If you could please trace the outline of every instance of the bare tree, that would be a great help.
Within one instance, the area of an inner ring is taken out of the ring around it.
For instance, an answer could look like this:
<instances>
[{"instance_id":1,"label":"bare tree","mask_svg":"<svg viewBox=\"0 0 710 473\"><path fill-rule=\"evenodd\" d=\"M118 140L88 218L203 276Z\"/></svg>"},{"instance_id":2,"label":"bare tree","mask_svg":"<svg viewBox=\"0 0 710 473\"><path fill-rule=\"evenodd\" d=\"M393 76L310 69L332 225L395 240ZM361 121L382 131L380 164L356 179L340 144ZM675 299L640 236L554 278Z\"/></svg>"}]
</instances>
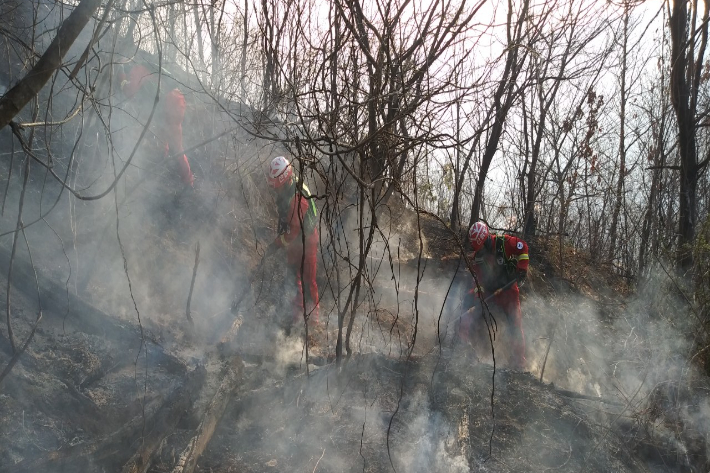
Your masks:
<instances>
[{"instance_id":1,"label":"bare tree","mask_svg":"<svg viewBox=\"0 0 710 473\"><path fill-rule=\"evenodd\" d=\"M541 204L538 197L543 186L546 173L541 174L538 170L548 125L548 117L555 103L560 100L559 94L562 87L570 83L579 81L586 76L598 77L606 62L607 52L603 49L596 54L586 51L595 40L604 33L606 26L596 13L593 5L581 2L576 4L569 3L566 13L561 20L550 25L549 33L540 41L530 64L532 79L535 84L535 93L530 99L530 117L529 132L524 135L527 140L529 134L531 143L525 153L526 159L520 177L524 179L523 191L524 197L523 234L527 237L535 236L537 228L536 208ZM594 59L578 61L578 65L570 69L570 63L585 54L591 54ZM547 18L542 18L541 24L548 24Z\"/></svg>"},{"instance_id":2,"label":"bare tree","mask_svg":"<svg viewBox=\"0 0 710 473\"><path fill-rule=\"evenodd\" d=\"M62 66L62 60L71 46L102 3L102 0L82 0L62 24L51 44L31 70L25 77L0 98L0 129L4 128L39 92L56 71Z\"/></svg>"},{"instance_id":3,"label":"bare tree","mask_svg":"<svg viewBox=\"0 0 710 473\"><path fill-rule=\"evenodd\" d=\"M529 21L528 17L530 5L529 1L523 0L515 13L513 1L508 1L508 7L506 28L507 38L504 70L498 82L489 111L492 122L487 133L485 148L478 173L469 222L469 226L479 219L485 183L492 160L497 150L508 113L523 86L517 83L523 65L527 59L530 44L535 42L537 34L534 30L528 32Z\"/></svg>"},{"instance_id":4,"label":"bare tree","mask_svg":"<svg viewBox=\"0 0 710 473\"><path fill-rule=\"evenodd\" d=\"M704 10L699 13L697 3L681 0L670 3L669 31L671 40L670 73L670 91L678 128L678 148L680 163L680 187L678 225L678 251L677 262L680 270L689 270L693 261L690 249L694 239L697 222L697 188L699 175L709 162L710 157L698 162L697 137L697 109L702 73L707 45L710 16L710 4L703 2Z\"/></svg>"}]
</instances>

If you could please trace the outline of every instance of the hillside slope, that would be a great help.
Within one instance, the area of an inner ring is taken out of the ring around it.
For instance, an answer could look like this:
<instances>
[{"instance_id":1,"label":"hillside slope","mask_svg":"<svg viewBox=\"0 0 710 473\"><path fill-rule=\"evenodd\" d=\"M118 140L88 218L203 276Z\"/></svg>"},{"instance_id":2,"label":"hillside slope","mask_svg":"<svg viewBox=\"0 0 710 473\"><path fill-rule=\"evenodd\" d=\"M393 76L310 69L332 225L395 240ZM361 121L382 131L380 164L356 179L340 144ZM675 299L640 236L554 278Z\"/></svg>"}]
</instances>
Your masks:
<instances>
[{"instance_id":1,"label":"hillside slope","mask_svg":"<svg viewBox=\"0 0 710 473\"><path fill-rule=\"evenodd\" d=\"M686 364L688 329L679 318L664 317L662 307L680 307L660 277L635 295L624 281L600 267L565 248L561 262L556 241L531 241L532 275L522 292L528 355L527 372L514 372L504 367L505 332L497 332L494 355L478 360L452 336L466 279L447 231L431 218L421 216L421 240L415 215L404 207L391 206L390 216L379 223L390 232L377 242L368 262L368 292L352 328L352 357L339 368L334 362L339 298L328 284L327 254L321 255L322 323L309 329L307 366L302 328L286 336L280 328L288 302L286 276L279 256L258 267L263 248L274 235L274 217L258 168L249 179L251 194L235 174L224 174L219 181L207 182L185 201L155 201L161 187L139 187L125 198L133 206L77 207L77 225L70 227L60 214L47 220L64 244L51 246L48 228L28 230L34 266L23 251L15 255L9 302L17 340L26 340L38 311L36 285L40 288L43 316L32 343L0 387L0 463L3 471L130 471L137 454L146 460L146 471L173 471L206 416L215 415L214 429L194 471L614 471L707 471L708 462L708 383ZM194 327L186 319L186 306L198 241L201 249L191 308ZM252 287L236 318L228 312L232 295L246 283ZM0 366L7 366L13 351L4 333L0 340ZM8 267L11 238L0 241L3 267ZM3 232L15 222L10 211L3 219ZM415 323L418 339L408 359ZM8 287L6 271L1 272L0 287ZM33 181L36 194L42 182L40 173ZM225 377L235 381L222 390ZM136 203L155 203L145 210ZM229 403L213 402L222 395Z\"/></svg>"}]
</instances>

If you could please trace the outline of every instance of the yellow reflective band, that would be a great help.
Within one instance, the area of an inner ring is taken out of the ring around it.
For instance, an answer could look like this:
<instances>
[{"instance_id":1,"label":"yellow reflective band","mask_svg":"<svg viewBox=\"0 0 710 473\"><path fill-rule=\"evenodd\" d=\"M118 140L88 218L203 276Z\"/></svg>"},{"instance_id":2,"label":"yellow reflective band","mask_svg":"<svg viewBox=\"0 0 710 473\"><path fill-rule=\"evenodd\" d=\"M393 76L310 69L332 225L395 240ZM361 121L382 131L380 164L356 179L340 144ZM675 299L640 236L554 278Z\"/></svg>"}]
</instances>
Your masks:
<instances>
[{"instance_id":1,"label":"yellow reflective band","mask_svg":"<svg viewBox=\"0 0 710 473\"><path fill-rule=\"evenodd\" d=\"M312 195L312 194L309 189L304 183L302 187L308 195L304 197L308 198L309 203L309 207L310 209L311 207L314 212L314 216L318 217L317 216L318 213L317 208L315 205L315 202L311 199Z\"/></svg>"},{"instance_id":2,"label":"yellow reflective band","mask_svg":"<svg viewBox=\"0 0 710 473\"><path fill-rule=\"evenodd\" d=\"M284 247L288 246L289 243L286 240L284 235L282 235L280 236L282 244Z\"/></svg>"},{"instance_id":3,"label":"yellow reflective band","mask_svg":"<svg viewBox=\"0 0 710 473\"><path fill-rule=\"evenodd\" d=\"M529 258L528 254L520 254L522 255L518 255L517 259L519 260L517 261L524 260L529 260Z\"/></svg>"}]
</instances>

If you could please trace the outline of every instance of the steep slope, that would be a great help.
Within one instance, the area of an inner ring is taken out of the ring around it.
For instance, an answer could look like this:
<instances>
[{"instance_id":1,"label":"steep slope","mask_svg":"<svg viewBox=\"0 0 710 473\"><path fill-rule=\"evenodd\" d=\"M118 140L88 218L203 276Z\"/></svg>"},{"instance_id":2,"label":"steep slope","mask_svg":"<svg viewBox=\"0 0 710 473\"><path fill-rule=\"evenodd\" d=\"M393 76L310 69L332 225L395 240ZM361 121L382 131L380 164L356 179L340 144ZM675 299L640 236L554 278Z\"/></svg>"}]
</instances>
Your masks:
<instances>
[{"instance_id":1,"label":"steep slope","mask_svg":"<svg viewBox=\"0 0 710 473\"><path fill-rule=\"evenodd\" d=\"M41 288L43 319L28 350L0 387L0 463L5 471L130 471L131 458L144 453L151 471L173 471L209 408L230 366L239 365L238 382L226 394L231 399L194 471L635 471L702 470L707 467L708 384L685 363L689 325L665 316L664 307L681 307L660 277L636 295L625 281L554 241L531 241L532 275L522 292L528 355L527 373L505 368L505 331L497 331L494 355L478 361L452 337L466 278L448 231L428 215L417 218L406 206L391 205L379 224L388 230L375 244L367 264L368 283L352 329L352 357L339 368L334 362L339 296L329 285L328 246L323 246L319 280L323 293L323 324L311 328L306 346L302 329L286 336L280 328L289 303L288 280L279 256L259 265L263 247L274 234L274 215L257 165L246 178L228 172L203 183L195 195L173 197L165 187L140 185L103 207L77 207L73 227L58 213L46 221L68 245L47 243L52 233L46 228L27 229L35 267L24 252L17 254L11 282L10 305L17 340L26 340L37 312L36 284ZM251 288L237 315L231 342L218 344L236 318L228 310L235 289L246 284ZM198 241L201 249L191 308L194 327L185 314ZM0 365L6 366L13 353L4 332L0 340ZM34 175L32 192L40 194L42 174ZM9 238L0 246L5 262L9 262ZM412 356L408 356L415 326L418 333ZM13 215L6 215L3 230L14 225ZM0 287L7 287L6 272L0 273Z\"/></svg>"}]
</instances>

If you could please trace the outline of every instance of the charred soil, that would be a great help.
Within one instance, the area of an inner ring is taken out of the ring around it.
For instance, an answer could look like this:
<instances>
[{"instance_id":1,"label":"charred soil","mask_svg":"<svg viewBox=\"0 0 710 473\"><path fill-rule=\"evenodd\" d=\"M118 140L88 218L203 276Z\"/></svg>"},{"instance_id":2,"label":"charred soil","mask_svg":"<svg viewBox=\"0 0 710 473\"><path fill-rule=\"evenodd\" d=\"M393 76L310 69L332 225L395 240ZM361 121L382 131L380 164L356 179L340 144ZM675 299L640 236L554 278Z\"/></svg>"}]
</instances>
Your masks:
<instances>
[{"instance_id":1,"label":"charred soil","mask_svg":"<svg viewBox=\"0 0 710 473\"><path fill-rule=\"evenodd\" d=\"M667 350L658 355L653 348L670 340L659 335L666 321L641 317L650 301L630 290L624 279L588 265L585 273L572 273L563 263L580 255L562 254L552 241L531 243L532 279L522 290L529 364L523 373L505 367L505 332L497 331L492 352L474 353L452 337L461 289L466 284L453 236L437 221L400 208L391 218L395 244L373 253L369 276L378 309L358 311L344 359L335 363L339 301L328 287L328 273L319 268L319 283L323 289L320 325L297 323L287 334L283 329L287 301L282 296L288 283L278 256L259 265L264 240L273 233L273 215L254 216L222 204L211 215L220 222L209 230L198 224L190 234L145 226L145 237L124 242L128 273L134 276L132 291L115 291L116 281L126 284L123 264L102 267L98 258L84 279L84 288L73 288L58 265L31 266L29 260L16 255L9 301L16 340L25 341L37 316L36 286L41 289L43 317L31 343L0 387L0 471L35 471L202 471L207 472L378 471L561 471L707 471L707 380L694 375L682 359L667 364ZM198 241L203 243L192 308L193 326L187 322L184 309ZM398 274L415 272L419 278L402 277L396 289L377 279L379 266ZM249 293L234 315L229 310L229 297L243 284L250 284ZM5 332L0 338L0 365L6 366L14 354ZM9 247L0 247L5 262L9 261ZM107 250L97 245L92 254L105 255ZM152 279L156 266L166 278ZM0 285L7 287L7 272L2 271ZM251 219L249 227L234 223Z\"/></svg>"}]
</instances>

